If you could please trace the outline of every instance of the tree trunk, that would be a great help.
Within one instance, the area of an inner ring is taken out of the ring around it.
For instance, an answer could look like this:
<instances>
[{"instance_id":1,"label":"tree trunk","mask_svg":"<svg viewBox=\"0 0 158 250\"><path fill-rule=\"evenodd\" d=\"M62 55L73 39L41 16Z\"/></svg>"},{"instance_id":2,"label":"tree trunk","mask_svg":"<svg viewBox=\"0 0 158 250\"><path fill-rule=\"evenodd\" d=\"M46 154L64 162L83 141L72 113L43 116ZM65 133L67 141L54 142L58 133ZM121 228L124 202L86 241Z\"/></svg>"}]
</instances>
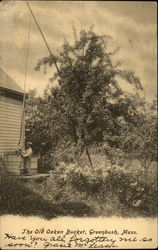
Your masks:
<instances>
[{"instance_id":1,"label":"tree trunk","mask_svg":"<svg viewBox=\"0 0 158 250\"><path fill-rule=\"evenodd\" d=\"M93 168L93 167L90 155L88 150L88 146L87 148L85 141L84 131L82 130L81 129L82 139L84 143L83 150L85 148L87 156L88 156L88 159L90 163L91 168Z\"/></svg>"},{"instance_id":2,"label":"tree trunk","mask_svg":"<svg viewBox=\"0 0 158 250\"><path fill-rule=\"evenodd\" d=\"M90 164L91 167L93 168L93 167L90 155L87 147L86 148L86 153L88 157Z\"/></svg>"}]
</instances>

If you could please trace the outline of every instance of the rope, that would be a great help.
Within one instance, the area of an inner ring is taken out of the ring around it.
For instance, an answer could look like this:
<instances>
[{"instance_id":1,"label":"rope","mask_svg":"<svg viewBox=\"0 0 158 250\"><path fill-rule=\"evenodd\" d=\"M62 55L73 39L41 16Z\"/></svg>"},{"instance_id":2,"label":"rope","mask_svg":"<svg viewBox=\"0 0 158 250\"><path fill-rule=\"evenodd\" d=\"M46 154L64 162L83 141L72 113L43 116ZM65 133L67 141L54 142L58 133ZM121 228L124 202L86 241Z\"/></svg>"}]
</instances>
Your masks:
<instances>
[{"instance_id":1,"label":"rope","mask_svg":"<svg viewBox=\"0 0 158 250\"><path fill-rule=\"evenodd\" d=\"M44 41L47 48L54 63L59 76L61 77L59 78L62 78L61 73L56 62L55 56L53 55L48 44L42 31L37 21L37 19L36 19L34 14L28 2L26 0L26 3L30 11L37 26Z\"/></svg>"},{"instance_id":2,"label":"rope","mask_svg":"<svg viewBox=\"0 0 158 250\"><path fill-rule=\"evenodd\" d=\"M21 120L20 135L20 136L18 144L18 148L19 146L20 145L22 136L23 128L24 113L25 99L26 93L25 95L26 91L26 83L28 68L28 62L29 54L30 40L30 36L31 20L31 13L30 16L29 22L28 33L27 45L26 58L26 62L25 71L24 86L23 102L22 109Z\"/></svg>"}]
</instances>

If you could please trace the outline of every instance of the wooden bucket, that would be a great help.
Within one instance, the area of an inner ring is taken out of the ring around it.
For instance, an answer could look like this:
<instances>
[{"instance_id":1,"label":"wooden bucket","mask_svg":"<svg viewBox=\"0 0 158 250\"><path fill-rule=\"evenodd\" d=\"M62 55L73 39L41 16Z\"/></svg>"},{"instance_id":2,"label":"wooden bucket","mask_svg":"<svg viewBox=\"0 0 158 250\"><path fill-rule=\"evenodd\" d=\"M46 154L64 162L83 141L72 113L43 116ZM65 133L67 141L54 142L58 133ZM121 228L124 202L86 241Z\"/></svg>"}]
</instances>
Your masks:
<instances>
[{"instance_id":1,"label":"wooden bucket","mask_svg":"<svg viewBox=\"0 0 158 250\"><path fill-rule=\"evenodd\" d=\"M12 152L13 153L8 153L4 155L3 160L5 164L5 168L7 173L10 175L19 175L23 173L24 171L24 163L23 158L22 156ZM37 161L37 157L35 156L33 156L31 162L31 170L32 174L37 173L38 167Z\"/></svg>"},{"instance_id":2,"label":"wooden bucket","mask_svg":"<svg viewBox=\"0 0 158 250\"><path fill-rule=\"evenodd\" d=\"M31 163L31 173L34 174L38 172L38 160L36 156L32 156Z\"/></svg>"}]
</instances>

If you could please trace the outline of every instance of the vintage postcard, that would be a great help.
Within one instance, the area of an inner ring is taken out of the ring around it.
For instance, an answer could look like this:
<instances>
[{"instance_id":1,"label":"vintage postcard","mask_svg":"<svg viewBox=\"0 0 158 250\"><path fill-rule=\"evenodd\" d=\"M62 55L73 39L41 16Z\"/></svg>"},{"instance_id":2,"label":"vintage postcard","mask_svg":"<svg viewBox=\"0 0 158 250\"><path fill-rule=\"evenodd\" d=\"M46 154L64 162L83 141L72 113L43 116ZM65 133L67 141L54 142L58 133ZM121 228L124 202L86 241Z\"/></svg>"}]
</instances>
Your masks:
<instances>
[{"instance_id":1,"label":"vintage postcard","mask_svg":"<svg viewBox=\"0 0 158 250\"><path fill-rule=\"evenodd\" d=\"M152 1L32 1L2 0L0 4L0 153L1 200L0 213L0 249L139 249L156 248L158 244L157 219L157 4Z\"/></svg>"}]
</instances>

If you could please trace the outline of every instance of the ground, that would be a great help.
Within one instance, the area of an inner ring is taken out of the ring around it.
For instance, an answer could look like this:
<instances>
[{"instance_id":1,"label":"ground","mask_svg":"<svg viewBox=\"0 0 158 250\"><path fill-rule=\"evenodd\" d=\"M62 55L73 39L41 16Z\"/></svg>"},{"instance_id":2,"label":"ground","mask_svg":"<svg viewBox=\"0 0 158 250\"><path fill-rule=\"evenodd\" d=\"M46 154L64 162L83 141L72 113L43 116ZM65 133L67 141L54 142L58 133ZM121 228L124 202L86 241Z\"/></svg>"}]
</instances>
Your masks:
<instances>
[{"instance_id":1,"label":"ground","mask_svg":"<svg viewBox=\"0 0 158 250\"><path fill-rule=\"evenodd\" d=\"M93 177L93 171L89 169L89 167L76 169L74 165L68 167L66 171L58 167L56 172L52 172L50 176L46 178L29 179L25 178L20 179L18 178L5 176L1 178L1 215L8 214L23 215L28 216L33 215L43 217L49 219L60 216L72 216L83 217L88 216L92 217L103 216L116 216L135 217L139 216L146 217L152 217L157 215L157 205L156 164L151 165L148 174L148 185L141 175L140 177L139 183L135 184L135 181L131 182L131 188L130 185L131 178L135 174L139 167L135 161L129 168L131 169L128 174L119 169L115 173L115 171L108 173L105 171L100 173L105 174L104 178L97 173ZM102 156L92 155L93 164L96 166L102 165L105 160ZM89 172L87 175L87 168Z\"/></svg>"}]
</instances>

